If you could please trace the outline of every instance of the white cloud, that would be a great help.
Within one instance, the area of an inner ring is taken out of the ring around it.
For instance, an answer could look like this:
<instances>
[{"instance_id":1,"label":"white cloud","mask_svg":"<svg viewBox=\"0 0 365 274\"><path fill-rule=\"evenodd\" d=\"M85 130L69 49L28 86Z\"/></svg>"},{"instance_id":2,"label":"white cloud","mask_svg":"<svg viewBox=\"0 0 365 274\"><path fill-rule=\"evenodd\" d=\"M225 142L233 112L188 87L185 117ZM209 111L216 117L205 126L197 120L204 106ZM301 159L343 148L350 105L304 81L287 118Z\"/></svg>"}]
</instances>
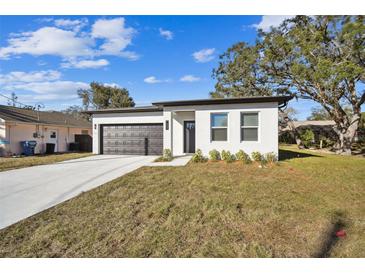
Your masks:
<instances>
[{"instance_id":1,"label":"white cloud","mask_svg":"<svg viewBox=\"0 0 365 274\"><path fill-rule=\"evenodd\" d=\"M192 54L197 63L203 63L208 62L214 59L214 55L213 55L215 51L215 48L210 48L206 49L203 49L199 51L195 52Z\"/></svg>"},{"instance_id":2,"label":"white cloud","mask_svg":"<svg viewBox=\"0 0 365 274\"><path fill-rule=\"evenodd\" d=\"M11 91L29 91L34 92L39 99L41 94L45 100L47 96L50 98L59 98L61 99L65 97L70 98L70 96L77 97L76 93L78 89L84 88L89 88L89 84L83 82L65 81L47 81L43 82L35 82L16 84L10 84L3 87L4 90ZM51 100L48 97L47 100Z\"/></svg>"},{"instance_id":3,"label":"white cloud","mask_svg":"<svg viewBox=\"0 0 365 274\"><path fill-rule=\"evenodd\" d=\"M193 75L186 75L180 78L181 83L182 82L196 82L201 80L202 79Z\"/></svg>"},{"instance_id":4,"label":"white cloud","mask_svg":"<svg viewBox=\"0 0 365 274\"><path fill-rule=\"evenodd\" d=\"M104 43L100 46L99 55L119 55L125 57L131 56L129 54L123 54L123 50L132 43L132 39L136 32L133 28L129 27L125 27L125 19L121 17L120 18L110 19L111 20L104 19L100 19L96 21L93 25L91 34L93 38L104 39ZM134 58L137 56L134 54Z\"/></svg>"},{"instance_id":5,"label":"white cloud","mask_svg":"<svg viewBox=\"0 0 365 274\"><path fill-rule=\"evenodd\" d=\"M71 29L77 32L81 30L84 27L88 25L88 20L87 18L83 18L78 20L62 19L58 19L54 20L54 24L58 27L69 29Z\"/></svg>"},{"instance_id":6,"label":"white cloud","mask_svg":"<svg viewBox=\"0 0 365 274\"><path fill-rule=\"evenodd\" d=\"M140 57L141 56L136 53L132 51L123 51L119 53L118 56L125 58L131 61L135 61L139 59Z\"/></svg>"},{"instance_id":7,"label":"white cloud","mask_svg":"<svg viewBox=\"0 0 365 274\"><path fill-rule=\"evenodd\" d=\"M6 74L0 74L0 85L4 85L18 83L26 83L33 82L50 81L57 80L61 77L61 73L57 71L53 70L47 70L43 71L34 71L30 72L16 71L10 72Z\"/></svg>"},{"instance_id":8,"label":"white cloud","mask_svg":"<svg viewBox=\"0 0 365 274\"><path fill-rule=\"evenodd\" d=\"M91 47L93 45L93 41L86 37L78 37L75 32L54 27L44 27L32 32L24 32L17 36L7 39L8 46L0 48L0 58L6 59L13 55L28 54L37 56L44 55L53 55L60 56L64 58L67 58L79 56L93 56L93 51Z\"/></svg>"},{"instance_id":9,"label":"white cloud","mask_svg":"<svg viewBox=\"0 0 365 274\"><path fill-rule=\"evenodd\" d=\"M115 83L104 83L104 86L109 87L117 88L121 88L121 86Z\"/></svg>"},{"instance_id":10,"label":"white cloud","mask_svg":"<svg viewBox=\"0 0 365 274\"><path fill-rule=\"evenodd\" d=\"M0 89L9 93L11 92L15 92L19 98L19 102L26 103L36 102L40 100L66 100L78 98L76 91L81 88L89 88L89 84L87 83L76 81L67 81L61 80L61 73L54 70L46 70L44 71L33 71L29 72L15 71L4 74L0 74Z\"/></svg>"},{"instance_id":11,"label":"white cloud","mask_svg":"<svg viewBox=\"0 0 365 274\"><path fill-rule=\"evenodd\" d=\"M151 84L159 83L163 81L158 79L154 76L151 76L144 79L145 84L146 83Z\"/></svg>"},{"instance_id":12,"label":"white cloud","mask_svg":"<svg viewBox=\"0 0 365 274\"><path fill-rule=\"evenodd\" d=\"M294 17L295 16L283 15L284 16L276 15L265 15L264 17L263 15L261 21L257 24L253 24L252 26L257 29L261 29L264 31L269 31L271 27L278 27L284 20L289 19Z\"/></svg>"},{"instance_id":13,"label":"white cloud","mask_svg":"<svg viewBox=\"0 0 365 274\"><path fill-rule=\"evenodd\" d=\"M105 59L99 59L97 60L78 60L80 61L72 60L68 61L61 64L61 67L66 68L73 68L82 69L91 68L95 69L107 66L108 64L109 66L109 61Z\"/></svg>"},{"instance_id":14,"label":"white cloud","mask_svg":"<svg viewBox=\"0 0 365 274\"><path fill-rule=\"evenodd\" d=\"M163 28L159 28L159 32L161 36L167 40L172 40L174 35L172 31L161 29Z\"/></svg>"},{"instance_id":15,"label":"white cloud","mask_svg":"<svg viewBox=\"0 0 365 274\"><path fill-rule=\"evenodd\" d=\"M162 80L163 79L158 79L154 76L150 76L146 78L145 77L144 82L150 84L162 83L166 83L171 81L170 79L166 79Z\"/></svg>"},{"instance_id":16,"label":"white cloud","mask_svg":"<svg viewBox=\"0 0 365 274\"><path fill-rule=\"evenodd\" d=\"M131 60L137 60L140 55L126 48L132 44L132 40L136 32L134 28L130 27L126 27L125 19L122 17L111 19L100 19L95 21L89 32L84 31L80 33L80 29L88 25L87 19L72 20L68 19L58 19L53 21L56 26L45 26L33 31L10 34L5 47L0 48L0 59L10 59L11 55L17 57L23 54L27 54L36 56L49 55L60 56L64 63L71 63L72 60L84 61L80 68L90 67L95 69L95 66L103 67L107 60L103 59L91 61L97 56L110 55L117 56Z\"/></svg>"}]
</instances>

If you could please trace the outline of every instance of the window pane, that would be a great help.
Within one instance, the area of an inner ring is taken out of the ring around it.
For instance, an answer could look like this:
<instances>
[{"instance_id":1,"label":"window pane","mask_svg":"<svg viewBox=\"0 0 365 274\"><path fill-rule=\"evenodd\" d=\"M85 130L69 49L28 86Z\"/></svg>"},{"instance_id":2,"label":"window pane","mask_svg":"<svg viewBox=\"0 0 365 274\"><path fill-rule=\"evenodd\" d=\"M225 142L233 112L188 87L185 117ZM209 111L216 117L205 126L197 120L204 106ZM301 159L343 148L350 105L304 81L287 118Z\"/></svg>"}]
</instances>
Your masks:
<instances>
[{"instance_id":1,"label":"window pane","mask_svg":"<svg viewBox=\"0 0 365 274\"><path fill-rule=\"evenodd\" d=\"M224 113L220 114L212 114L211 117L212 123L212 127L226 127L227 125L227 113Z\"/></svg>"},{"instance_id":2,"label":"window pane","mask_svg":"<svg viewBox=\"0 0 365 274\"><path fill-rule=\"evenodd\" d=\"M227 141L227 129L223 128L221 129L212 129L212 141Z\"/></svg>"},{"instance_id":3,"label":"window pane","mask_svg":"<svg viewBox=\"0 0 365 274\"><path fill-rule=\"evenodd\" d=\"M258 141L258 129L256 128L242 128L241 131L242 140L245 141Z\"/></svg>"},{"instance_id":4,"label":"window pane","mask_svg":"<svg viewBox=\"0 0 365 274\"><path fill-rule=\"evenodd\" d=\"M241 120L241 126L258 126L258 114L256 113L242 113Z\"/></svg>"}]
</instances>

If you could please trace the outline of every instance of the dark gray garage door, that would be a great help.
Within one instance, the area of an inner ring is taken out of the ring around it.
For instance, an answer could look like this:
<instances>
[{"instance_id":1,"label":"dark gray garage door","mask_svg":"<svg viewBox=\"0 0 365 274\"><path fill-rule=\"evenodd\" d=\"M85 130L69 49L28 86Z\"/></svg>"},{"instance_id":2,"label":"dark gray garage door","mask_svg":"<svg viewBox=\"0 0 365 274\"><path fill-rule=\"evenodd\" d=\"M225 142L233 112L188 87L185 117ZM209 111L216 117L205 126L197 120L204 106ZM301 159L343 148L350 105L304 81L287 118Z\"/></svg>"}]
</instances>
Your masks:
<instances>
[{"instance_id":1,"label":"dark gray garage door","mask_svg":"<svg viewBox=\"0 0 365 274\"><path fill-rule=\"evenodd\" d=\"M161 155L163 148L163 124L117 124L115 125L102 125L100 135L101 133L101 142L102 146L101 153L106 154L119 154L142 155Z\"/></svg>"}]
</instances>

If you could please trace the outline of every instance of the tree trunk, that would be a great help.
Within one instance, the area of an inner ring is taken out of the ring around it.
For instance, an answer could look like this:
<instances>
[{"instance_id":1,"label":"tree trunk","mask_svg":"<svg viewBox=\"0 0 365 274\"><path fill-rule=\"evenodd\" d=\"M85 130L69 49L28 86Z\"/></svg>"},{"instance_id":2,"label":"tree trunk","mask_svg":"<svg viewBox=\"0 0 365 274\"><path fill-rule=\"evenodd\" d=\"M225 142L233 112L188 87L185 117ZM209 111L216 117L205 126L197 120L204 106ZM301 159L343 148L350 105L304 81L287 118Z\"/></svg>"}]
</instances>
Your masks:
<instances>
[{"instance_id":1,"label":"tree trunk","mask_svg":"<svg viewBox=\"0 0 365 274\"><path fill-rule=\"evenodd\" d=\"M351 155L351 146L354 140L354 138L358 129L360 118L360 113L354 113L354 114L349 125L347 126L343 124L337 125L337 129L335 129L336 132L338 136L338 141L334 148L335 148L336 154L347 155Z\"/></svg>"}]
</instances>

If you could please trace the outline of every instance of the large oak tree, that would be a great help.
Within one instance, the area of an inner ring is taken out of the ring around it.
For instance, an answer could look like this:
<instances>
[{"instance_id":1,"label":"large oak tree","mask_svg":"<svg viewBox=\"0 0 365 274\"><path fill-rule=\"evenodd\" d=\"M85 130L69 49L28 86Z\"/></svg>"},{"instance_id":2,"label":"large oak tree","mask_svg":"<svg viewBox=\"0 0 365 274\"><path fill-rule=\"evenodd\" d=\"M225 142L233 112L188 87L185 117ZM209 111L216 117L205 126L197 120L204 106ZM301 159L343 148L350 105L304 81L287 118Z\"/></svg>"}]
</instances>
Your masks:
<instances>
[{"instance_id":1,"label":"large oak tree","mask_svg":"<svg viewBox=\"0 0 365 274\"><path fill-rule=\"evenodd\" d=\"M336 123L336 130L338 137L336 148L338 153L347 154L351 153L351 146L360 121L361 107L365 100L364 84L365 78L365 28L363 16L298 16L294 18L286 20L278 27L274 28L267 32L260 31L258 39L254 45L249 45L243 42L237 43L230 48L221 56L218 68L213 71L213 76L217 81L212 97L237 97L259 95L275 95L288 94L300 98L314 100L322 106ZM351 106L351 115L345 111L344 106Z\"/></svg>"},{"instance_id":2,"label":"large oak tree","mask_svg":"<svg viewBox=\"0 0 365 274\"><path fill-rule=\"evenodd\" d=\"M133 98L129 96L129 92L127 89L114 86L105 85L97 82L92 82L90 85L90 89L80 89L78 92L78 96L82 99L82 103L85 110L87 110L90 108L97 109L118 108L127 107L131 107L135 106Z\"/></svg>"}]
</instances>

